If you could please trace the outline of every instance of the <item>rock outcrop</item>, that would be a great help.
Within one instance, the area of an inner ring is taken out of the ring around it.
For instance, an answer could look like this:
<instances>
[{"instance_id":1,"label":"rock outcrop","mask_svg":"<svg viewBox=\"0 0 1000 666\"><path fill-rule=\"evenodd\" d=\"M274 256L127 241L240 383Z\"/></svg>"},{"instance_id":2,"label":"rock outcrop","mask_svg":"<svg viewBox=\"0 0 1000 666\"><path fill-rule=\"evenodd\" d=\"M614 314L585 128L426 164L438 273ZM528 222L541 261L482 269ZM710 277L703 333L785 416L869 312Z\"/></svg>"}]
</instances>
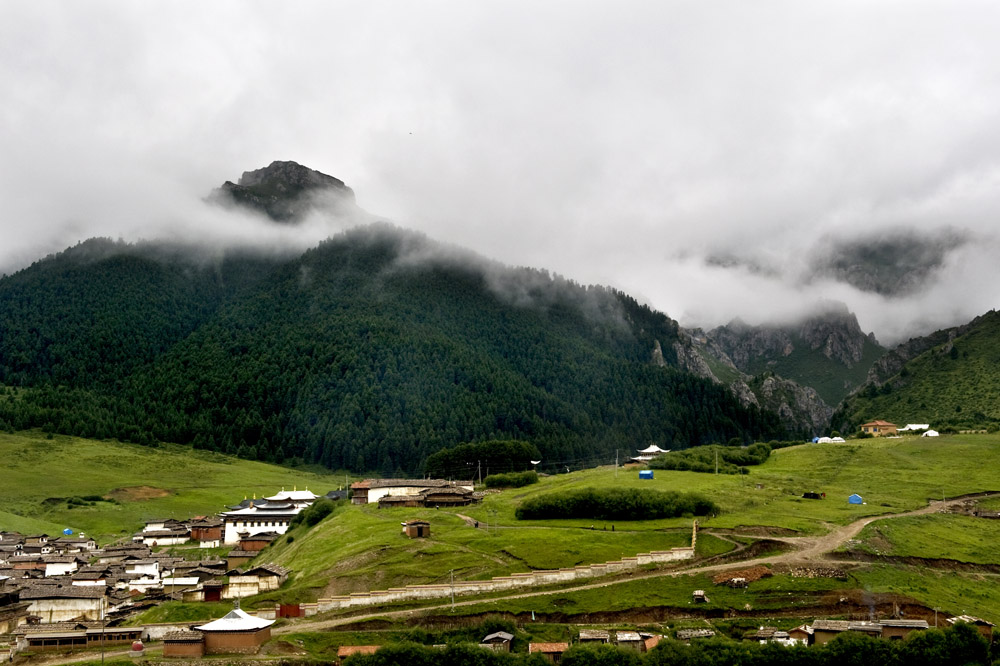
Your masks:
<instances>
[{"instance_id":1,"label":"rock outcrop","mask_svg":"<svg viewBox=\"0 0 1000 666\"><path fill-rule=\"evenodd\" d=\"M310 212L318 208L331 208L341 213L355 207L354 191L338 179L290 161L276 161L264 168L243 173L237 184L227 181L210 195L209 200L224 205L238 206L263 213L276 222L289 223L300 222Z\"/></svg>"}]
</instances>

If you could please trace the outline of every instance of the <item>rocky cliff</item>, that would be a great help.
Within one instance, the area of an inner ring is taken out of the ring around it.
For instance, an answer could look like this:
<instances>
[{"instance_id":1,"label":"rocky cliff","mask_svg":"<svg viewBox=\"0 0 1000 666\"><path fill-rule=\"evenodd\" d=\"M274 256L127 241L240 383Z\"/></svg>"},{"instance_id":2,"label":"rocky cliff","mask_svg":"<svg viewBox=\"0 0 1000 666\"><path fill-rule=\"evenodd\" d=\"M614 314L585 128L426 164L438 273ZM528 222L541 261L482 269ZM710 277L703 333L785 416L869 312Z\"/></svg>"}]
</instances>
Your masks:
<instances>
[{"instance_id":1,"label":"rocky cliff","mask_svg":"<svg viewBox=\"0 0 1000 666\"><path fill-rule=\"evenodd\" d=\"M209 199L217 203L241 207L264 213L276 222L289 223L299 222L312 210L323 207L332 207L341 210L355 207L354 191L341 180L290 161L274 161L268 166L257 170L244 172L237 184L227 181L210 195Z\"/></svg>"}]
</instances>

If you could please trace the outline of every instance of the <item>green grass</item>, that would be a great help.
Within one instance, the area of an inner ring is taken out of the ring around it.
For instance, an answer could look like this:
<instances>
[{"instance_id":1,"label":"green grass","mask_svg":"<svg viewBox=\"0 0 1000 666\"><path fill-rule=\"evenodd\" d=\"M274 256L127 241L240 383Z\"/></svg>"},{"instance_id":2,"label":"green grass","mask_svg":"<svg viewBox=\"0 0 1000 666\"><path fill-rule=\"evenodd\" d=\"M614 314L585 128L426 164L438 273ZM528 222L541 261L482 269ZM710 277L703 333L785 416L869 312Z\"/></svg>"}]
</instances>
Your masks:
<instances>
[{"instance_id":1,"label":"green grass","mask_svg":"<svg viewBox=\"0 0 1000 666\"><path fill-rule=\"evenodd\" d=\"M168 601L128 619L127 624L131 626L139 626L145 624L173 622L181 623L188 622L210 621L222 617L233 610L233 604L229 602L209 602L189 603L173 601Z\"/></svg>"},{"instance_id":2,"label":"green grass","mask_svg":"<svg viewBox=\"0 0 1000 666\"><path fill-rule=\"evenodd\" d=\"M682 576L667 576L615 583L588 590L559 592L523 599L499 599L456 609L456 614L471 615L485 612L536 613L554 613L574 615L601 612L627 611L631 609L664 607L709 611L743 608L748 604L755 610L785 610L813 604L829 592L846 589L854 586L851 582L825 578L796 578L786 575L777 575L754 582L746 589L734 589L724 586L715 586L708 575L686 575ZM709 598L709 603L695 605L692 599L692 592L697 589L705 590Z\"/></svg>"},{"instance_id":3,"label":"green grass","mask_svg":"<svg viewBox=\"0 0 1000 666\"><path fill-rule=\"evenodd\" d=\"M540 526L530 528L503 526L488 531L472 527L453 513L445 510L341 506L329 518L307 531L299 529L291 533L294 542L281 538L266 558L296 569L293 581L281 594L285 597L299 600L313 599L322 594L336 594L450 580L452 570L457 580L482 579L535 569L554 569L619 559L639 553L690 545L689 528L669 531L636 531L604 529L604 524L562 527ZM400 523L417 517L431 522L431 538L411 540L401 533ZM705 547L713 552L725 547L708 540ZM333 587L324 587L333 578Z\"/></svg>"},{"instance_id":4,"label":"green grass","mask_svg":"<svg viewBox=\"0 0 1000 666\"><path fill-rule=\"evenodd\" d=\"M860 550L879 555L957 560L961 562L985 564L998 563L997 545L1000 541L1000 521L962 515L946 514L917 516L876 522L865 527L858 537Z\"/></svg>"},{"instance_id":5,"label":"green grass","mask_svg":"<svg viewBox=\"0 0 1000 666\"><path fill-rule=\"evenodd\" d=\"M901 594L914 598L929 608L939 608L942 615L969 614L987 619L995 623L1000 621L1000 581L995 575L939 571L922 567L875 565L857 572L858 586L862 589L875 593L888 593Z\"/></svg>"},{"instance_id":6,"label":"green grass","mask_svg":"<svg viewBox=\"0 0 1000 666\"><path fill-rule=\"evenodd\" d=\"M0 516L0 529L57 534L65 527L84 532L104 542L129 534L141 528L144 520L168 517L185 518L216 513L246 497L270 495L285 487L308 487L319 494L343 486L344 476L320 475L178 446L165 445L155 448L109 441L97 441L58 435L49 440L43 433L30 431L14 434L0 433L0 460L4 461L3 481L0 485L0 502L5 510ZM150 487L163 496L146 499L92 502L92 506L73 507L64 500L71 497L106 496L119 488Z\"/></svg>"}]
</instances>

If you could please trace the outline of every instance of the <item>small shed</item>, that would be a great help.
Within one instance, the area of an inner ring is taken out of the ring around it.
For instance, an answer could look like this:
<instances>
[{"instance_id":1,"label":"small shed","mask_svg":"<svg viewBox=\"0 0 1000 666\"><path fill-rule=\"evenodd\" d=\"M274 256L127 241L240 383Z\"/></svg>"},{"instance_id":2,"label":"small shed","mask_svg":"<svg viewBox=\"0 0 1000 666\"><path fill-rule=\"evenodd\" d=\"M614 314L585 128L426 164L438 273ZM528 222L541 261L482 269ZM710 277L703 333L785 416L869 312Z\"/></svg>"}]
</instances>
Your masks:
<instances>
[{"instance_id":1,"label":"small shed","mask_svg":"<svg viewBox=\"0 0 1000 666\"><path fill-rule=\"evenodd\" d=\"M639 473L639 479L646 479L650 480L654 479L654 474L653 470L640 470Z\"/></svg>"},{"instance_id":2,"label":"small shed","mask_svg":"<svg viewBox=\"0 0 1000 666\"><path fill-rule=\"evenodd\" d=\"M851 505L852 504L858 505L863 504L863 498L858 494L853 494L849 496L848 501Z\"/></svg>"},{"instance_id":3,"label":"small shed","mask_svg":"<svg viewBox=\"0 0 1000 666\"><path fill-rule=\"evenodd\" d=\"M544 643L539 643L533 642L529 644L529 654L540 654L551 662L558 663L561 659L564 652L569 649L569 644L564 642Z\"/></svg>"},{"instance_id":4,"label":"small shed","mask_svg":"<svg viewBox=\"0 0 1000 666\"><path fill-rule=\"evenodd\" d=\"M411 538L425 538L430 537L430 527L429 522L421 520L413 520L402 523L402 532Z\"/></svg>"},{"instance_id":5,"label":"small shed","mask_svg":"<svg viewBox=\"0 0 1000 666\"><path fill-rule=\"evenodd\" d=\"M499 631L486 636L481 640L481 645L497 652L510 652L511 646L514 636L507 632Z\"/></svg>"},{"instance_id":6,"label":"small shed","mask_svg":"<svg viewBox=\"0 0 1000 666\"><path fill-rule=\"evenodd\" d=\"M704 590L698 589L693 592L693 601L696 603L708 603L709 599L706 594Z\"/></svg>"},{"instance_id":7,"label":"small shed","mask_svg":"<svg viewBox=\"0 0 1000 666\"><path fill-rule=\"evenodd\" d=\"M639 633L632 631L618 631L616 634L616 643L619 647L623 647L639 651L643 651L643 641Z\"/></svg>"}]
</instances>

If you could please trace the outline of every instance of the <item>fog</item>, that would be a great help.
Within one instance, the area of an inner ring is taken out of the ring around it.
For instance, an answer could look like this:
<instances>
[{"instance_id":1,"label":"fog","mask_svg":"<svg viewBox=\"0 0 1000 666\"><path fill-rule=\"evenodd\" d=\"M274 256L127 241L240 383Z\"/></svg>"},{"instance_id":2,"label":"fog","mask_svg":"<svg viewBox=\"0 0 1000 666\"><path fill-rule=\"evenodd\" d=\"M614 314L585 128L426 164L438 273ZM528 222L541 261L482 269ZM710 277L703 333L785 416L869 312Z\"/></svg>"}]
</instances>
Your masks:
<instances>
[{"instance_id":1,"label":"fog","mask_svg":"<svg viewBox=\"0 0 1000 666\"><path fill-rule=\"evenodd\" d=\"M996 217L1000 202L1000 7L990 2L851 1L781 2L461 3L181 2L153 5L122 0L81 3L12 0L0 5L0 225L0 271L10 272L88 237L157 238L304 248L350 225L380 217L508 264L543 268L579 282L613 285L690 326L710 327L738 317L752 324L793 319L825 300L843 301L884 344L969 319L999 305ZM293 160L346 181L369 216L313 217L299 227L283 227L204 204L210 190L275 160Z\"/></svg>"}]
</instances>

